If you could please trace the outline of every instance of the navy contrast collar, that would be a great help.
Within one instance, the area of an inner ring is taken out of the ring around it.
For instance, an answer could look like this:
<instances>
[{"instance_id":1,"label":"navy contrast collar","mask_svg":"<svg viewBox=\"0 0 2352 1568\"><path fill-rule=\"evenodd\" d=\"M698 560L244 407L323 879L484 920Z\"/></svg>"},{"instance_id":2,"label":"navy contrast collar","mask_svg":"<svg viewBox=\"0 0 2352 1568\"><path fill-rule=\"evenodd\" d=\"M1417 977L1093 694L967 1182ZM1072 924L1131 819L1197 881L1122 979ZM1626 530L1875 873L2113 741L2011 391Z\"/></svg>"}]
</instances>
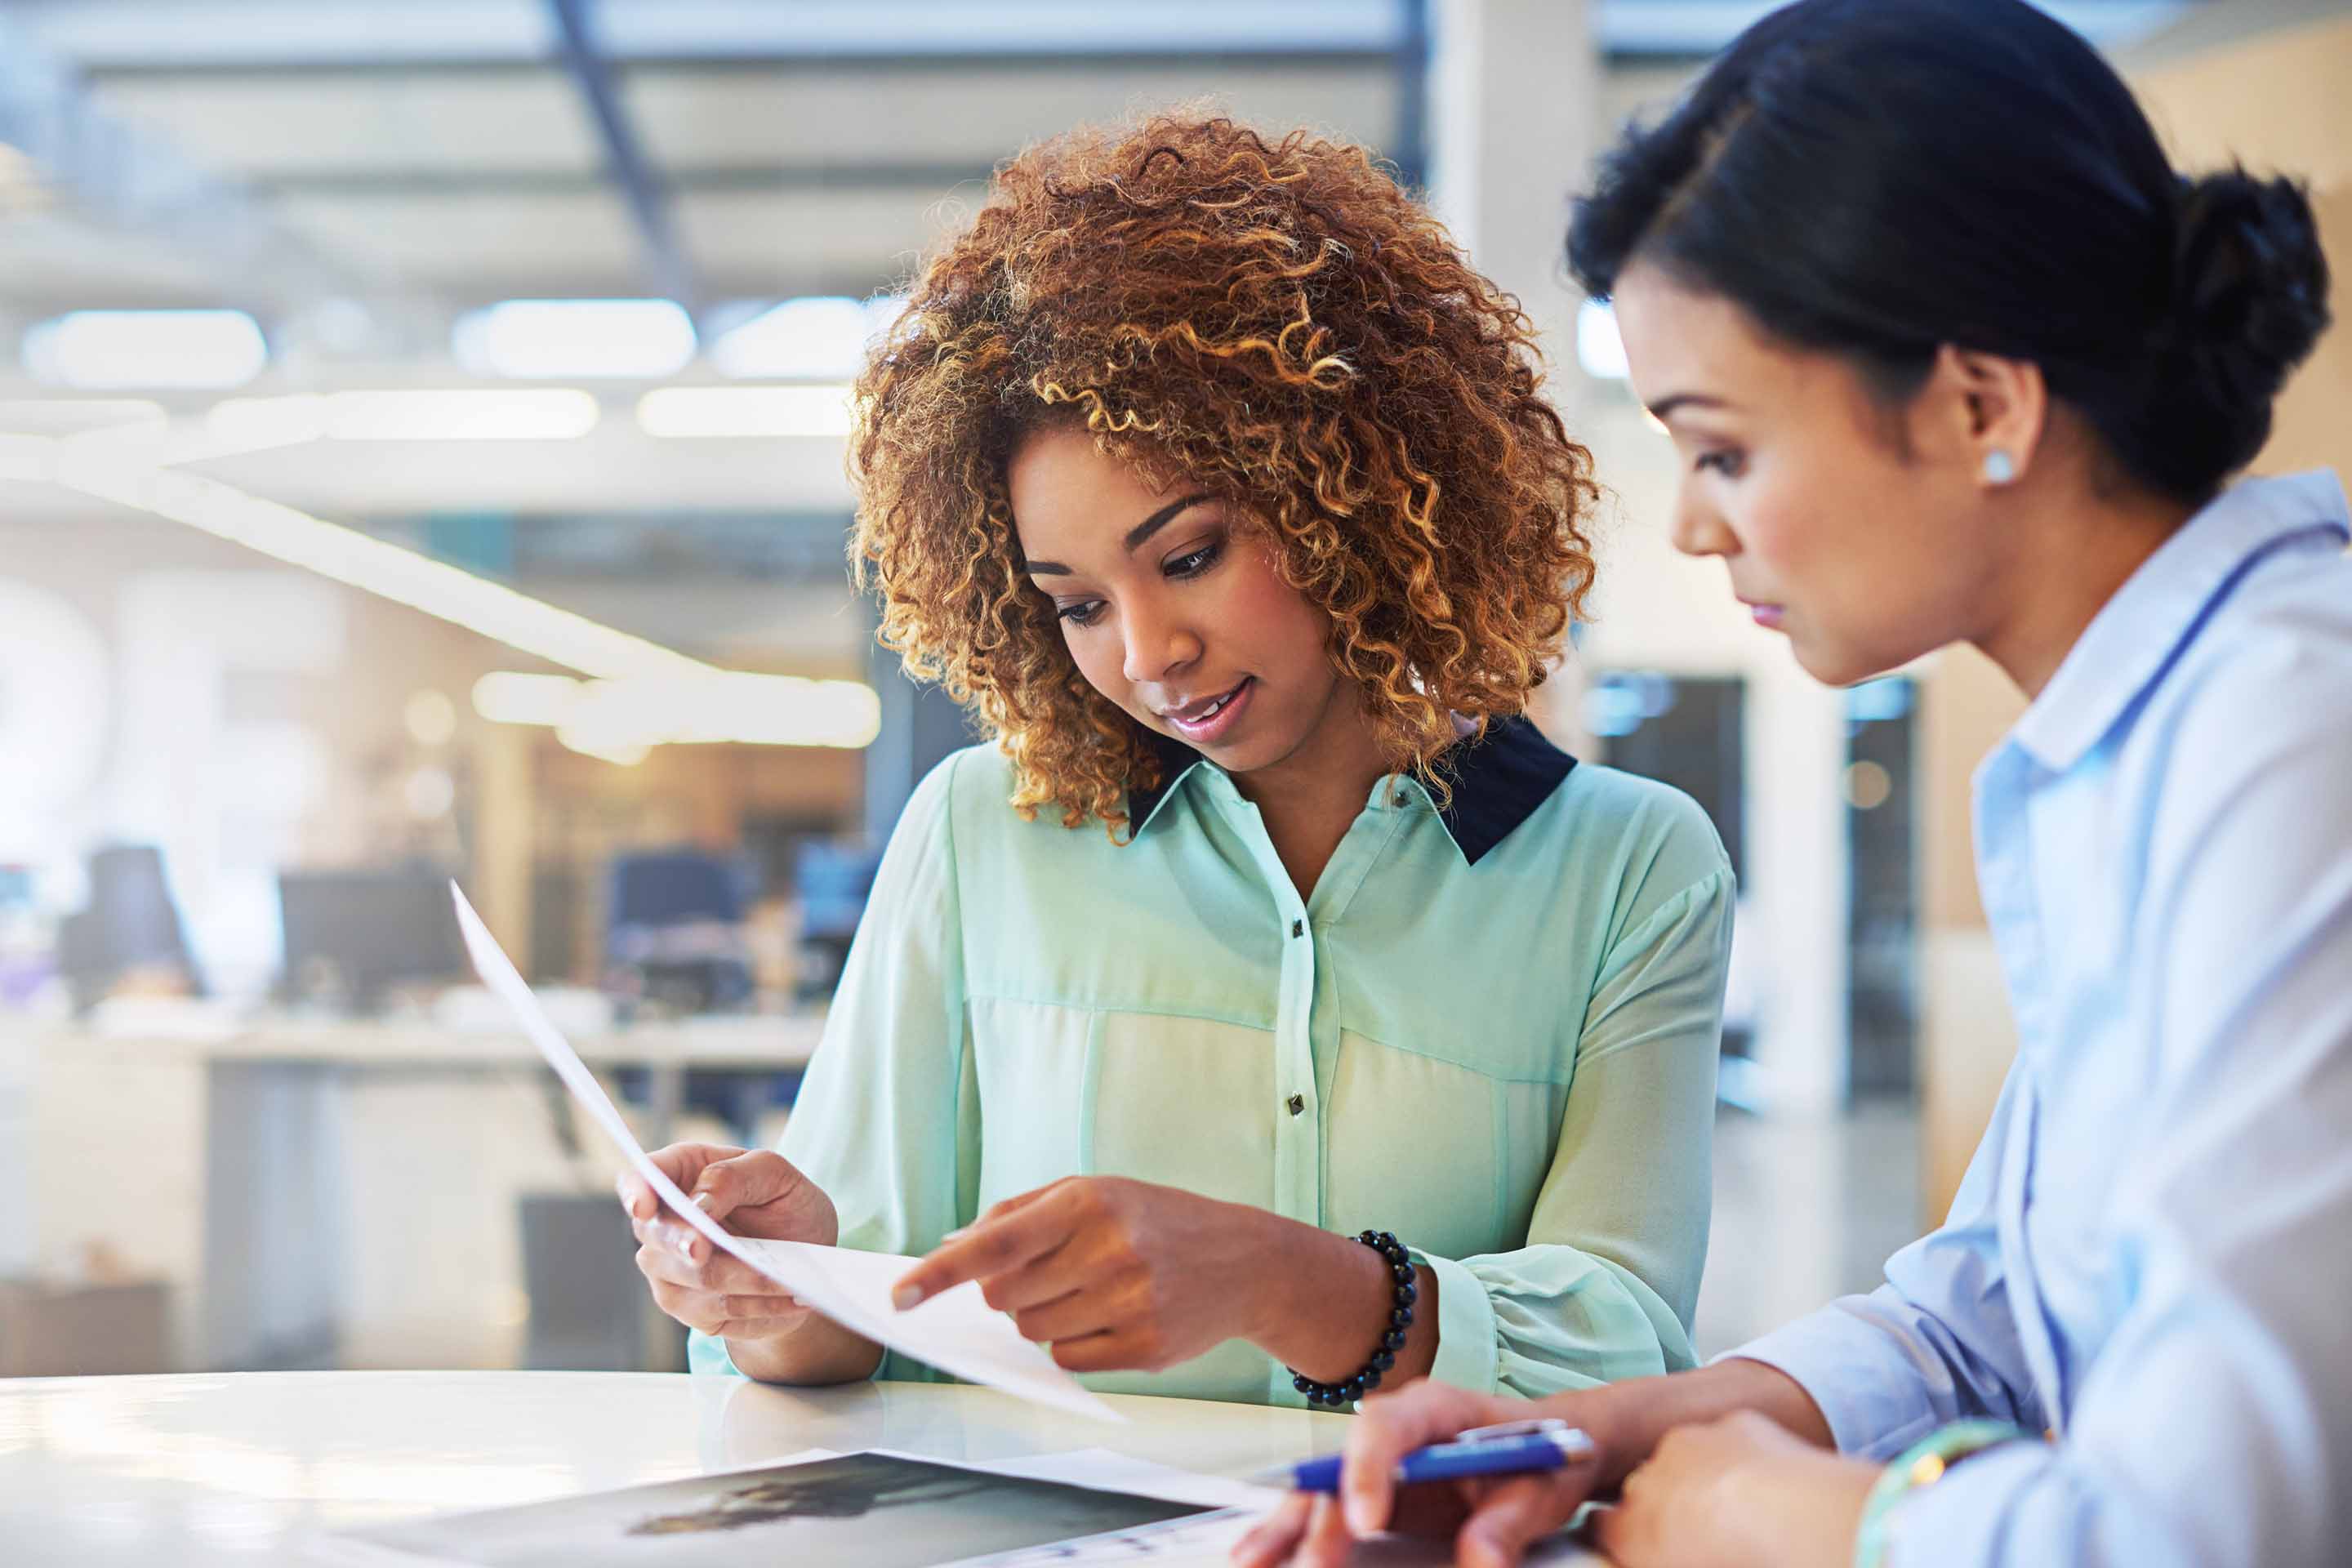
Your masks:
<instances>
[{"instance_id":1,"label":"navy contrast collar","mask_svg":"<svg viewBox=\"0 0 2352 1568\"><path fill-rule=\"evenodd\" d=\"M1452 799L1437 815L1466 862L1475 865L1549 798L1577 763L1574 758L1551 744L1526 718L1515 716L1491 723L1483 738L1458 743L1442 761L1451 771ZM1197 752L1153 731L1146 738L1161 764L1162 782L1157 786L1130 788L1128 798L1130 840L1144 832L1182 780L1195 769L1212 766ZM1408 780L1404 787L1419 789L1418 784Z\"/></svg>"}]
</instances>

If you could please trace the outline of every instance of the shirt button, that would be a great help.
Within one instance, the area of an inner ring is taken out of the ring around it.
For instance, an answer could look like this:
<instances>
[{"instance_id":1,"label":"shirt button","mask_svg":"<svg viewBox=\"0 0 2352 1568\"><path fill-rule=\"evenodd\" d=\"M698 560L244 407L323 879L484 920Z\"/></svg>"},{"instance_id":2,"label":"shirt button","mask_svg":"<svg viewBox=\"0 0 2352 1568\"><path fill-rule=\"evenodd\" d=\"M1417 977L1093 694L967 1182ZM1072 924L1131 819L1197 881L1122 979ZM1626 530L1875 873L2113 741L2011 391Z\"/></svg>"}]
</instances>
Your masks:
<instances>
[{"instance_id":1,"label":"shirt button","mask_svg":"<svg viewBox=\"0 0 2352 1568\"><path fill-rule=\"evenodd\" d=\"M1303 921L1296 920L1292 922L1290 934L1294 939L1303 936Z\"/></svg>"},{"instance_id":2,"label":"shirt button","mask_svg":"<svg viewBox=\"0 0 2352 1568\"><path fill-rule=\"evenodd\" d=\"M1303 1114L1305 1104L1303 1094L1293 1094L1288 1098L1287 1106L1290 1114L1294 1117Z\"/></svg>"}]
</instances>

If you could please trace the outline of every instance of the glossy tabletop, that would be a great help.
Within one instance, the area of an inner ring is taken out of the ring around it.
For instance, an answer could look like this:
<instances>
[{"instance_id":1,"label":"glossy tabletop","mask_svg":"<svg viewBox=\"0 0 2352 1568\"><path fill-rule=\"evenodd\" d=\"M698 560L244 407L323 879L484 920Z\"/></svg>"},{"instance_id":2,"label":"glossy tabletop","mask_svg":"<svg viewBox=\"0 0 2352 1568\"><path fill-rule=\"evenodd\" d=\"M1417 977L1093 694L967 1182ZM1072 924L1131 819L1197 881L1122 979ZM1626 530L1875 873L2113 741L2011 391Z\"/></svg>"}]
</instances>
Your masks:
<instances>
[{"instance_id":1,"label":"glossy tabletop","mask_svg":"<svg viewBox=\"0 0 2352 1568\"><path fill-rule=\"evenodd\" d=\"M1113 1397L1124 1425L1072 1420L980 1387L880 1383L823 1390L789 1390L729 1379L665 1374L422 1372L273 1373L0 1381L0 1562L11 1568L110 1568L136 1563L186 1568L319 1561L320 1537L338 1530L454 1510L488 1508L752 1466L803 1450L891 1448L949 1460L985 1461L1099 1447L1186 1469L1233 1477L1339 1447L1347 1416L1177 1399Z\"/></svg>"}]
</instances>

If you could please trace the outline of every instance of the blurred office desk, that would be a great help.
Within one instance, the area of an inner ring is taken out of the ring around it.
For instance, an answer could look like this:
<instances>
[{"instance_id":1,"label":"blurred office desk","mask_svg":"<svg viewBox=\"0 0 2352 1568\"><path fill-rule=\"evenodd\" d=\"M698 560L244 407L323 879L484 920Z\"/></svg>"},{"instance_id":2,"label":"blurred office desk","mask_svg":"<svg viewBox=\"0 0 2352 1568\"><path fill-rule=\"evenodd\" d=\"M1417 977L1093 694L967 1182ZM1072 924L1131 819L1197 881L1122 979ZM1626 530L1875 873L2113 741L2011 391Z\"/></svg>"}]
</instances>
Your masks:
<instances>
[{"instance_id":1,"label":"blurred office desk","mask_svg":"<svg viewBox=\"0 0 2352 1568\"><path fill-rule=\"evenodd\" d=\"M340 1354L367 1364L511 1365L526 1310L513 1213L523 1192L607 1193L619 1160L555 1085L532 1047L515 1031L442 1029L426 1021L233 1020L198 1009L154 1009L91 1027L47 1026L0 1043L16 1054L29 1126L34 1260L46 1270L71 1275L89 1243L101 1242L133 1272L171 1284L179 1364L198 1369L330 1364ZM774 1074L804 1068L823 1029L818 1016L702 1018L580 1034L572 1043L595 1069L645 1068L651 1093L631 1113L647 1147L667 1142L688 1068Z\"/></svg>"},{"instance_id":2,"label":"blurred office desk","mask_svg":"<svg viewBox=\"0 0 2352 1568\"><path fill-rule=\"evenodd\" d=\"M10 1568L103 1568L170 1563L178 1568L331 1561L320 1542L333 1531L443 1512L498 1507L761 1465L814 1447L842 1451L887 1447L950 1461L988 1461L1097 1447L1194 1471L1234 1477L1339 1447L1349 1416L1179 1399L1112 1397L1126 1424L1114 1426L1060 1416L982 1388L879 1382L824 1390L787 1390L710 1376L555 1373L298 1373L0 1382L0 1535ZM1398 1551L1373 1561L1432 1561Z\"/></svg>"}]
</instances>

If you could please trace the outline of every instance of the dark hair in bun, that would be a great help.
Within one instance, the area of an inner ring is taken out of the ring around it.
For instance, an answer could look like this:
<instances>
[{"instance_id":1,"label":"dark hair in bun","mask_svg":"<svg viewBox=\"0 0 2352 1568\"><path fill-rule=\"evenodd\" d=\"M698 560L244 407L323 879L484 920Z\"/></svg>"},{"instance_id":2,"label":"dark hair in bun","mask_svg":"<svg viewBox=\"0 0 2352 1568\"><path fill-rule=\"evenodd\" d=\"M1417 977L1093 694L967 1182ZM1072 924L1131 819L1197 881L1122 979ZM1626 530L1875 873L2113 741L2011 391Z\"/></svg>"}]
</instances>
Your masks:
<instances>
[{"instance_id":1,"label":"dark hair in bun","mask_svg":"<svg viewBox=\"0 0 2352 1568\"><path fill-rule=\"evenodd\" d=\"M2132 479L2164 494L2200 502L2255 456L2268 437L2275 395L2328 326L2328 270L2303 187L2235 169L2192 180L2179 176L2126 85L2085 41L2024 0L1804 0L1765 16L1737 39L1660 124L1628 129L1576 210L1567 246L1571 271L1601 299L1638 255L1690 285L1728 298L1786 342L1851 355L1890 398L1916 392L1943 343L2036 362L2055 396L2079 411Z\"/></svg>"}]
</instances>

